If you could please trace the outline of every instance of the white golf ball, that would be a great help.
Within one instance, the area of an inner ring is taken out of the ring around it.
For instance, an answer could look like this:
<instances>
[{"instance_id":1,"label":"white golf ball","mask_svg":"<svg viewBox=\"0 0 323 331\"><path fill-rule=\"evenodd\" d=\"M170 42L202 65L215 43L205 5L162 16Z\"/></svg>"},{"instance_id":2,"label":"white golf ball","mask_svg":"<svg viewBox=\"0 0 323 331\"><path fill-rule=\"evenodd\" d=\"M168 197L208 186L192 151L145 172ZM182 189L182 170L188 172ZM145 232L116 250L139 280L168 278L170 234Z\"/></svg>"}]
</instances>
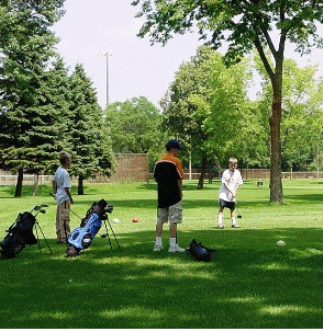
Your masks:
<instances>
[{"instance_id":1,"label":"white golf ball","mask_svg":"<svg viewBox=\"0 0 323 331\"><path fill-rule=\"evenodd\" d=\"M114 218L113 222L115 223L119 223L119 219L118 218Z\"/></svg>"},{"instance_id":2,"label":"white golf ball","mask_svg":"<svg viewBox=\"0 0 323 331\"><path fill-rule=\"evenodd\" d=\"M278 246L285 246L285 242L281 240L280 239L277 243Z\"/></svg>"}]
</instances>

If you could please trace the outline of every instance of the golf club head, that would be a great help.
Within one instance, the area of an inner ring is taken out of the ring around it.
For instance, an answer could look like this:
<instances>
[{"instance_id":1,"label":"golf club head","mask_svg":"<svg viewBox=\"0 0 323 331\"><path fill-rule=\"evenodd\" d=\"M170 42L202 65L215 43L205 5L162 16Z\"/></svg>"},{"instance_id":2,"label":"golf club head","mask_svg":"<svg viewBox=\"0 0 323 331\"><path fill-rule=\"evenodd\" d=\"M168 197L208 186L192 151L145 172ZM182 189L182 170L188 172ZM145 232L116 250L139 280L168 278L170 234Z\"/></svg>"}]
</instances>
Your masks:
<instances>
[{"instance_id":1,"label":"golf club head","mask_svg":"<svg viewBox=\"0 0 323 331\"><path fill-rule=\"evenodd\" d=\"M101 235L101 238L105 238L109 236L109 234L107 233L105 233Z\"/></svg>"},{"instance_id":2,"label":"golf club head","mask_svg":"<svg viewBox=\"0 0 323 331\"><path fill-rule=\"evenodd\" d=\"M237 218L241 219L242 217L242 215L238 215Z\"/></svg>"}]
</instances>

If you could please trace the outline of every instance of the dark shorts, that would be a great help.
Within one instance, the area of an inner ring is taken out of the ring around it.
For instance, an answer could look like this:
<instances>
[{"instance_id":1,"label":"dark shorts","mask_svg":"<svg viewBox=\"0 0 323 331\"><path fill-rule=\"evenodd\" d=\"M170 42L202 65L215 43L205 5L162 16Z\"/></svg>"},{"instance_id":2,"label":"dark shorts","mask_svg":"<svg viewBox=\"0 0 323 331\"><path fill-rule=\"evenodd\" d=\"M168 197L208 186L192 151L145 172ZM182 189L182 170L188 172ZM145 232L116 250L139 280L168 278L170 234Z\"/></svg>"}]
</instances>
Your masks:
<instances>
[{"instance_id":1,"label":"dark shorts","mask_svg":"<svg viewBox=\"0 0 323 331\"><path fill-rule=\"evenodd\" d=\"M220 207L223 208L227 208L231 210L235 210L235 207L236 203L234 202L229 202L222 199L220 199Z\"/></svg>"}]
</instances>

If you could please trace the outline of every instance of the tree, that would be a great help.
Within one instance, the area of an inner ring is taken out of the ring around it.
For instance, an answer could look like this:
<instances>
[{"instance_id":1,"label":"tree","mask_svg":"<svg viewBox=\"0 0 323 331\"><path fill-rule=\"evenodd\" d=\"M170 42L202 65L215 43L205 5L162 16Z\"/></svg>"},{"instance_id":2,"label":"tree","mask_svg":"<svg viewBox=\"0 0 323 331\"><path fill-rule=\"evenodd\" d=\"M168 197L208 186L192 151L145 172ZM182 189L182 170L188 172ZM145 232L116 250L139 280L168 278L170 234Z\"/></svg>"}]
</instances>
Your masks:
<instances>
[{"instance_id":1,"label":"tree","mask_svg":"<svg viewBox=\"0 0 323 331\"><path fill-rule=\"evenodd\" d=\"M55 54L54 46L58 41L49 29L63 14L62 10L63 0L55 1L51 0L25 1L12 0L10 1L2 1L0 12L0 47L2 56L0 66L0 98L1 102L0 125L1 155L2 164L6 167L18 171L18 178L15 196L21 196L24 170L35 172L46 168L48 161L54 158L57 138L57 131L55 127L56 111L50 99L49 92L50 88L48 84L50 74L45 70L51 57Z\"/></svg>"},{"instance_id":2,"label":"tree","mask_svg":"<svg viewBox=\"0 0 323 331\"><path fill-rule=\"evenodd\" d=\"M314 159L320 147L321 128L322 120L322 104L323 100L322 93L322 76L318 81L315 77L318 71L317 66L308 65L303 68L298 67L296 61L286 58L283 73L283 85L282 87L284 98L282 106L282 122L281 126L282 146L282 169L286 171L292 169L297 171L304 170L308 170ZM262 91L260 94L260 101L269 114L270 102L268 96L272 94L272 88L270 83L265 75L264 69L258 60L257 69L262 78Z\"/></svg>"},{"instance_id":3,"label":"tree","mask_svg":"<svg viewBox=\"0 0 323 331\"><path fill-rule=\"evenodd\" d=\"M164 44L172 37L172 33L183 34L187 31L191 31L194 24L198 27L201 39L207 39L210 32L211 36L208 42L216 49L220 47L225 40L229 45L224 60L229 64L240 59L255 47L263 63L270 80L273 89L272 102L272 108L269 121L270 126L271 150L270 202L282 203L283 199L281 176L281 139L280 132L282 104L282 88L283 66L286 41L288 40L297 45L296 50L302 53L307 52L313 45L322 45L322 40L316 33L316 23L323 23L323 5L321 1L311 0L229 0L200 0L196 1L188 0L136 0L131 4L136 5L142 3L141 11L136 15L139 17L146 16L146 20L138 35L142 37L149 33L152 43L157 42ZM277 47L274 38L270 33L273 31L279 33ZM265 51L268 46L273 62L272 66Z\"/></svg>"},{"instance_id":4,"label":"tree","mask_svg":"<svg viewBox=\"0 0 323 331\"><path fill-rule=\"evenodd\" d=\"M150 167L152 167L160 153L159 153L164 146L165 142L165 138L160 126L161 122L161 115L156 107L144 97L139 97L123 102L117 102L109 105L105 113L107 126L109 128L112 142L113 151L123 153L127 152L136 153L149 153Z\"/></svg>"},{"instance_id":5,"label":"tree","mask_svg":"<svg viewBox=\"0 0 323 331\"><path fill-rule=\"evenodd\" d=\"M68 148L72 153L72 162L71 173L78 176L78 194L83 196L84 192L83 180L97 172L103 172L108 175L113 164L113 158L111 145L104 145L109 141L107 136L103 131L103 116L102 111L98 103L96 93L92 86L91 80L87 77L84 69L81 64L77 64L70 78L70 97L69 101L70 105L69 111L66 120L67 126L66 139Z\"/></svg>"},{"instance_id":6,"label":"tree","mask_svg":"<svg viewBox=\"0 0 323 331\"><path fill-rule=\"evenodd\" d=\"M176 73L174 82L170 86L168 93L168 100L163 100L165 124L171 134L178 137L197 154L200 159L201 173L198 185L199 190L203 188L204 177L209 163L216 160L218 164L226 164L229 154L235 151L233 147L239 138L234 139L240 132L239 122L245 109L245 104L246 87L244 82L246 74L244 65L235 65L228 69L224 66L221 55L210 48L205 46L198 48L196 56L192 57L190 61L182 64Z\"/></svg>"}]
</instances>

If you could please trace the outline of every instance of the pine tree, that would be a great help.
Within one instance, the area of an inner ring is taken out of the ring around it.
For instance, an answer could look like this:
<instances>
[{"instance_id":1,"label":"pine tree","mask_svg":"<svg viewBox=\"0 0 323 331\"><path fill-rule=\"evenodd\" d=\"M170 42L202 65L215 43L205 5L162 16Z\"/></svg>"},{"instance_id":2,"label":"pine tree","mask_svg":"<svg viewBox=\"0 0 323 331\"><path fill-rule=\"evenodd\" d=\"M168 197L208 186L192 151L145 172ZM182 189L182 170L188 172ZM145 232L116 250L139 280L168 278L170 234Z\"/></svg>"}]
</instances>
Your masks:
<instances>
[{"instance_id":1,"label":"pine tree","mask_svg":"<svg viewBox=\"0 0 323 331\"><path fill-rule=\"evenodd\" d=\"M102 111L97 101L97 97L91 81L86 75L84 68L81 64L77 64L73 73L70 78L70 89L71 93L70 106L68 117L68 144L73 156L71 173L78 176L78 195L84 194L83 180L98 172L103 172L107 174L113 165L113 158L111 149L103 146L103 142L106 141L106 136L104 136L102 129Z\"/></svg>"},{"instance_id":2,"label":"pine tree","mask_svg":"<svg viewBox=\"0 0 323 331\"><path fill-rule=\"evenodd\" d=\"M56 151L57 131L54 125L57 118L55 108L51 102L48 83L51 73L45 71L51 57L55 54L54 46L58 41L49 29L61 16L64 12L60 9L63 4L64 0L28 0L12 0L2 3L0 15L0 48L3 56L1 60L0 75L1 104L0 115L0 132L1 148L0 153L1 163L7 168L18 171L18 178L15 196L21 196L24 171L37 172L46 168L49 162L53 158Z\"/></svg>"}]
</instances>

